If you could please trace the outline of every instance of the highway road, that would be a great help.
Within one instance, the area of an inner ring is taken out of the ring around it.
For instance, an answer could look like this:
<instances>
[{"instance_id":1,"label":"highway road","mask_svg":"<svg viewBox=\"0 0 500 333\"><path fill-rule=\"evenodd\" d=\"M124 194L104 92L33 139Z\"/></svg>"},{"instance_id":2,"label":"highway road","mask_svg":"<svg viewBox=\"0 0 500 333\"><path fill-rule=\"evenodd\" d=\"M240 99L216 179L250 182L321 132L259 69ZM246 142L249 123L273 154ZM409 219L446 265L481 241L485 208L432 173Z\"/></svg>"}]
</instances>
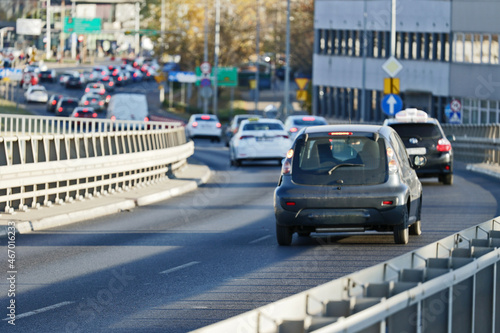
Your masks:
<instances>
[{"instance_id":1,"label":"highway road","mask_svg":"<svg viewBox=\"0 0 500 333\"><path fill-rule=\"evenodd\" d=\"M272 196L281 169L274 163L245 164L241 167L230 167L228 149L221 144L197 139L194 158L210 166L214 172L208 184L193 192L159 203L110 216L54 229L18 236L15 241L18 270L15 288L16 326L11 325L6 321L9 283L5 278L0 282L0 307L3 311L0 332L186 332L255 308L394 257L440 239L455 232L500 215L500 180L467 171L463 164L457 163L454 186L443 186L434 179L424 179L423 230L422 236L411 236L409 245L394 245L392 234L332 234L296 239L291 247L278 247L275 238ZM4 277L8 271L6 239L0 241L0 261Z\"/></svg>"}]
</instances>

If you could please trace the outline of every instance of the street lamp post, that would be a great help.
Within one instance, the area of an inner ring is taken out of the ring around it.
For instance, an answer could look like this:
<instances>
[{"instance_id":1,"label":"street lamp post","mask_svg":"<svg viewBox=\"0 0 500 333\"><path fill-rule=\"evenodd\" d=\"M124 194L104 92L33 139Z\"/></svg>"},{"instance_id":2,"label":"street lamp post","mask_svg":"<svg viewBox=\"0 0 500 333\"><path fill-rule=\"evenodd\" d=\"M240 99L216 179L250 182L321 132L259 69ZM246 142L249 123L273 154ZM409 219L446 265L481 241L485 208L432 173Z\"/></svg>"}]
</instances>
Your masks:
<instances>
[{"instance_id":1,"label":"street lamp post","mask_svg":"<svg viewBox=\"0 0 500 333\"><path fill-rule=\"evenodd\" d=\"M283 111L285 118L288 114L288 106L290 102L289 89L290 63L290 0L287 0L287 13L286 36L286 42L285 65L285 74L284 97L284 106Z\"/></svg>"},{"instance_id":2,"label":"street lamp post","mask_svg":"<svg viewBox=\"0 0 500 333\"><path fill-rule=\"evenodd\" d=\"M47 5L46 12L46 58L49 59L51 58L51 17L50 19L51 11L50 13L51 1L47 0L46 7Z\"/></svg>"},{"instance_id":3,"label":"street lamp post","mask_svg":"<svg viewBox=\"0 0 500 333\"><path fill-rule=\"evenodd\" d=\"M257 56L256 65L255 86L255 111L258 111L259 93L259 79L260 65L259 67L260 61L260 55L259 57L260 50L259 46L260 40L260 7L260 2L261 1L257 0L257 13L256 17L257 21L256 34L256 58Z\"/></svg>"}]
</instances>

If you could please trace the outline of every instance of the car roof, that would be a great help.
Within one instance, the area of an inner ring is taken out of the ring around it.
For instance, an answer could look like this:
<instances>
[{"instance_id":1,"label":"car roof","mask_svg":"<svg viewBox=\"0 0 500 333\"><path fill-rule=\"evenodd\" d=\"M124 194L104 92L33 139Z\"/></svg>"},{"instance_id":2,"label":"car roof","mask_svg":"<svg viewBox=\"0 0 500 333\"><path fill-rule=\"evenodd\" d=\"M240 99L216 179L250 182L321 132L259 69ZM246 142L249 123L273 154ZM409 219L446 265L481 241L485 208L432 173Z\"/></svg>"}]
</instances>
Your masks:
<instances>
[{"instance_id":1,"label":"car roof","mask_svg":"<svg viewBox=\"0 0 500 333\"><path fill-rule=\"evenodd\" d=\"M388 131L394 130L387 126L376 125L360 124L341 124L339 125L327 125L313 126L307 127L303 129L303 133L308 134L312 134L330 132L360 132L383 133L388 134Z\"/></svg>"},{"instance_id":2,"label":"car roof","mask_svg":"<svg viewBox=\"0 0 500 333\"><path fill-rule=\"evenodd\" d=\"M401 124L437 124L440 122L436 119L428 116L428 115L425 111L419 110L415 108L410 108L397 112L394 118L387 119L384 121L384 125Z\"/></svg>"}]
</instances>

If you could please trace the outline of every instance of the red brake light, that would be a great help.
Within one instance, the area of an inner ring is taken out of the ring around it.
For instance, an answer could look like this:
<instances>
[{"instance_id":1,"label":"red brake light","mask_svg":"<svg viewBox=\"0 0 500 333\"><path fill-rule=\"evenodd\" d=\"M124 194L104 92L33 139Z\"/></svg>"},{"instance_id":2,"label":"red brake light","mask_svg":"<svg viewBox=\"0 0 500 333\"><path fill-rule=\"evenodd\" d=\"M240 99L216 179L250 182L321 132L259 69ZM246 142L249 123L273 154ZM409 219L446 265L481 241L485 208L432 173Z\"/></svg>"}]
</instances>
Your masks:
<instances>
[{"instance_id":1,"label":"red brake light","mask_svg":"<svg viewBox=\"0 0 500 333\"><path fill-rule=\"evenodd\" d=\"M89 88L86 88L85 91L86 92L88 93L90 90Z\"/></svg>"},{"instance_id":2,"label":"red brake light","mask_svg":"<svg viewBox=\"0 0 500 333\"><path fill-rule=\"evenodd\" d=\"M391 200L385 200L383 201L382 202L382 206L388 206L393 205L393 201Z\"/></svg>"},{"instance_id":3,"label":"red brake light","mask_svg":"<svg viewBox=\"0 0 500 333\"><path fill-rule=\"evenodd\" d=\"M149 120L149 117L145 117L144 120L146 122L150 121Z\"/></svg>"},{"instance_id":4,"label":"red brake light","mask_svg":"<svg viewBox=\"0 0 500 333\"><path fill-rule=\"evenodd\" d=\"M313 121L316 119L313 117L303 117L302 120L305 121Z\"/></svg>"},{"instance_id":5,"label":"red brake light","mask_svg":"<svg viewBox=\"0 0 500 333\"><path fill-rule=\"evenodd\" d=\"M77 113L79 112L75 113L75 117L79 117L79 113Z\"/></svg>"},{"instance_id":6,"label":"red brake light","mask_svg":"<svg viewBox=\"0 0 500 333\"><path fill-rule=\"evenodd\" d=\"M85 100L84 105L88 105L89 103L90 102L86 101Z\"/></svg>"},{"instance_id":7,"label":"red brake light","mask_svg":"<svg viewBox=\"0 0 500 333\"><path fill-rule=\"evenodd\" d=\"M288 201L290 202L286 202L286 205L289 206L294 206L297 204L294 202Z\"/></svg>"},{"instance_id":8,"label":"red brake light","mask_svg":"<svg viewBox=\"0 0 500 333\"><path fill-rule=\"evenodd\" d=\"M329 135L334 136L340 136L349 135L347 136L354 134L351 132L330 132Z\"/></svg>"},{"instance_id":9,"label":"red brake light","mask_svg":"<svg viewBox=\"0 0 500 333\"><path fill-rule=\"evenodd\" d=\"M451 151L451 145L449 141L447 139L443 138L438 141L437 147L436 147L439 152L446 152Z\"/></svg>"},{"instance_id":10,"label":"red brake light","mask_svg":"<svg viewBox=\"0 0 500 333\"><path fill-rule=\"evenodd\" d=\"M216 126L217 128L221 128L222 124L221 126L221 123L217 123Z\"/></svg>"},{"instance_id":11,"label":"red brake light","mask_svg":"<svg viewBox=\"0 0 500 333\"><path fill-rule=\"evenodd\" d=\"M114 84L114 82L109 82L109 86L113 86Z\"/></svg>"},{"instance_id":12,"label":"red brake light","mask_svg":"<svg viewBox=\"0 0 500 333\"><path fill-rule=\"evenodd\" d=\"M210 120L211 119L210 116L205 115L200 117L202 118L200 119L205 120Z\"/></svg>"},{"instance_id":13,"label":"red brake light","mask_svg":"<svg viewBox=\"0 0 500 333\"><path fill-rule=\"evenodd\" d=\"M114 115L109 118L113 121L117 120L116 119L116 115L115 117Z\"/></svg>"},{"instance_id":14,"label":"red brake light","mask_svg":"<svg viewBox=\"0 0 500 333\"><path fill-rule=\"evenodd\" d=\"M294 127L292 127L292 129L291 127L289 131L292 133L294 133L298 131L298 128Z\"/></svg>"},{"instance_id":15,"label":"red brake light","mask_svg":"<svg viewBox=\"0 0 500 333\"><path fill-rule=\"evenodd\" d=\"M198 125L198 123L197 122L193 122L192 125L192 127L197 127Z\"/></svg>"},{"instance_id":16,"label":"red brake light","mask_svg":"<svg viewBox=\"0 0 500 333\"><path fill-rule=\"evenodd\" d=\"M122 77L118 77L118 79L116 80L121 81L122 79Z\"/></svg>"},{"instance_id":17,"label":"red brake light","mask_svg":"<svg viewBox=\"0 0 500 333\"><path fill-rule=\"evenodd\" d=\"M104 105L104 101L100 101L99 104L99 105L103 106L101 105Z\"/></svg>"},{"instance_id":18,"label":"red brake light","mask_svg":"<svg viewBox=\"0 0 500 333\"><path fill-rule=\"evenodd\" d=\"M97 113L94 112L92 115L93 118L97 118Z\"/></svg>"},{"instance_id":19,"label":"red brake light","mask_svg":"<svg viewBox=\"0 0 500 333\"><path fill-rule=\"evenodd\" d=\"M63 110L62 106L61 108L60 106L58 109L58 112L62 112Z\"/></svg>"},{"instance_id":20,"label":"red brake light","mask_svg":"<svg viewBox=\"0 0 500 333\"><path fill-rule=\"evenodd\" d=\"M106 73L107 72L103 71L102 70L101 75L105 75Z\"/></svg>"},{"instance_id":21,"label":"red brake light","mask_svg":"<svg viewBox=\"0 0 500 333\"><path fill-rule=\"evenodd\" d=\"M57 103L54 99L52 102L52 105L56 105Z\"/></svg>"}]
</instances>

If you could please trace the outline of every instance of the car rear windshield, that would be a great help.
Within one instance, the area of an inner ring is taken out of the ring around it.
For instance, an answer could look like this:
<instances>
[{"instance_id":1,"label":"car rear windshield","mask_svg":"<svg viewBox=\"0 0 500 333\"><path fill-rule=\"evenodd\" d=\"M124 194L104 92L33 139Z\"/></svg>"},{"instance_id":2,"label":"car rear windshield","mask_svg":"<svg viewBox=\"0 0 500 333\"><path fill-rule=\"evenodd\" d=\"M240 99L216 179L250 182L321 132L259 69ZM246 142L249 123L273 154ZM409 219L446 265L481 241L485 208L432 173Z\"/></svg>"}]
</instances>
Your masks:
<instances>
[{"instance_id":1,"label":"car rear windshield","mask_svg":"<svg viewBox=\"0 0 500 333\"><path fill-rule=\"evenodd\" d=\"M244 125L243 130L246 131L254 131L265 130L263 131L270 130L283 130L283 127L278 123L264 123L258 122L260 123L249 123Z\"/></svg>"},{"instance_id":2,"label":"car rear windshield","mask_svg":"<svg viewBox=\"0 0 500 333\"><path fill-rule=\"evenodd\" d=\"M78 102L76 101L65 101L61 103L61 106L64 107L76 107L78 106Z\"/></svg>"},{"instance_id":3,"label":"car rear windshield","mask_svg":"<svg viewBox=\"0 0 500 333\"><path fill-rule=\"evenodd\" d=\"M399 124L391 124L390 126L396 130L396 131L403 140L411 138L428 139L434 139L441 138L442 135L438 126L434 124L430 123L417 123L419 124L411 123L401 123Z\"/></svg>"},{"instance_id":4,"label":"car rear windshield","mask_svg":"<svg viewBox=\"0 0 500 333\"><path fill-rule=\"evenodd\" d=\"M213 122L218 121L216 120L218 119L207 116L205 117L203 116L201 116L199 117L195 117L195 120L198 121L209 121Z\"/></svg>"},{"instance_id":5,"label":"car rear windshield","mask_svg":"<svg viewBox=\"0 0 500 333\"><path fill-rule=\"evenodd\" d=\"M318 119L313 119L309 120L305 119L295 119L294 121L294 125L301 126L312 126L321 125L325 125L327 124L324 120Z\"/></svg>"},{"instance_id":6,"label":"car rear windshield","mask_svg":"<svg viewBox=\"0 0 500 333\"><path fill-rule=\"evenodd\" d=\"M376 142L371 134L355 136L337 136L309 137L306 141L305 136L298 139L295 144L292 168L292 179L295 183L309 185L364 185L379 184L385 182L387 178L387 166L384 140L379 138Z\"/></svg>"}]
</instances>

